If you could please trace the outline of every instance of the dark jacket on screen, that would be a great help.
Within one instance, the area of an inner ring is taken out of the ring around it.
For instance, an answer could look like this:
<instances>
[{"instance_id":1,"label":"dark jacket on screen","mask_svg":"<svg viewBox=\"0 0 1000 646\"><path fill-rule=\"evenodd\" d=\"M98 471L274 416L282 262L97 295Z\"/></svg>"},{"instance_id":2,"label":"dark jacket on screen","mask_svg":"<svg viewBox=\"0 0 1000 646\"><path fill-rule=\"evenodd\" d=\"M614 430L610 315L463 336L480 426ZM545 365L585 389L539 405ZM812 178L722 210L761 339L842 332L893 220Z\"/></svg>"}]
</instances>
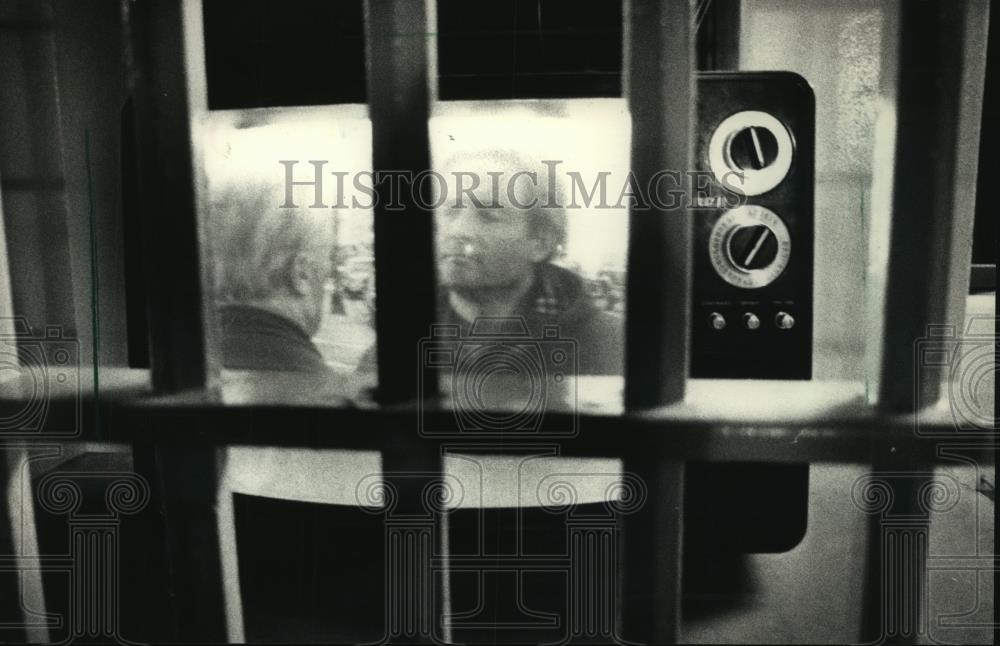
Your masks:
<instances>
[{"instance_id":1,"label":"dark jacket on screen","mask_svg":"<svg viewBox=\"0 0 1000 646\"><path fill-rule=\"evenodd\" d=\"M223 364L225 368L237 370L264 370L324 373L329 371L320 353L304 329L288 318L256 307L232 304L220 307L220 321L222 333Z\"/></svg>"},{"instance_id":2,"label":"dark jacket on screen","mask_svg":"<svg viewBox=\"0 0 1000 646\"><path fill-rule=\"evenodd\" d=\"M599 310L593 303L581 277L567 269L547 263L538 265L535 280L518 309L517 316L527 325L529 336L541 339L546 326L556 326L559 338L575 341L578 375L622 375L624 370L624 341L623 320L619 315ZM462 337L469 337L471 326L449 304L447 290L440 290L437 323L459 325ZM370 348L361 360L358 371L375 371L374 352ZM499 319L489 319L488 325L478 327L476 332L499 334L516 332L516 329L499 329L492 326Z\"/></svg>"},{"instance_id":3,"label":"dark jacket on screen","mask_svg":"<svg viewBox=\"0 0 1000 646\"><path fill-rule=\"evenodd\" d=\"M586 290L583 279L570 270L550 264L542 264L537 267L535 282L522 301L517 313L526 324L532 338L542 338L545 327L556 327L559 338L575 341L578 375L623 375L624 353L623 320L618 315L597 309ZM458 324L464 337L470 333L470 326L448 305L446 293L441 301L446 304L439 308L443 323Z\"/></svg>"}]
</instances>

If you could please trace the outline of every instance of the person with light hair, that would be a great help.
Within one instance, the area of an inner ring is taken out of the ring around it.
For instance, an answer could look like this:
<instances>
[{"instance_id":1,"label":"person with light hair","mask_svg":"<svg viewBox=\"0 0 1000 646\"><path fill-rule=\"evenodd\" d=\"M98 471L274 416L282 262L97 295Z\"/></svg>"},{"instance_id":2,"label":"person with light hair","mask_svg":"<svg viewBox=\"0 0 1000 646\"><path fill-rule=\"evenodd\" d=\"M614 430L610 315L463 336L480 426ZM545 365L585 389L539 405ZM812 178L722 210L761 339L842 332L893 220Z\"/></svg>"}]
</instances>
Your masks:
<instances>
[{"instance_id":1,"label":"person with light hair","mask_svg":"<svg viewBox=\"0 0 1000 646\"><path fill-rule=\"evenodd\" d=\"M333 246L332 212L328 209L284 208L279 185L271 189L264 184L247 182L228 186L219 192L212 205L209 219L209 243L213 260L214 293L222 335L222 353L224 368L323 373L328 370L321 354L311 339L318 331L322 322L325 302L324 287L332 272L331 253Z\"/></svg>"}]
</instances>

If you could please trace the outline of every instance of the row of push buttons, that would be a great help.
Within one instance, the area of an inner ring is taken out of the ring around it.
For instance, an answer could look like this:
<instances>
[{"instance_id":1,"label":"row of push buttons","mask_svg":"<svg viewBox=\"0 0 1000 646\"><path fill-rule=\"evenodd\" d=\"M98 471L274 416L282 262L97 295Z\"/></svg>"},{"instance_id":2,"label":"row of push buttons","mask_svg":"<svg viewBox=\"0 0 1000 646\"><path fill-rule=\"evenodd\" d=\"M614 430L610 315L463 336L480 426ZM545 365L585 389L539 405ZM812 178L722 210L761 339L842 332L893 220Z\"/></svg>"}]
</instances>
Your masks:
<instances>
[{"instance_id":1,"label":"row of push buttons","mask_svg":"<svg viewBox=\"0 0 1000 646\"><path fill-rule=\"evenodd\" d=\"M780 312L776 314L774 319L775 325L778 329L787 330L795 326L795 319L789 314L785 312ZM742 320L743 326L749 330L755 330L761 327L761 321L755 314L748 312L743 315ZM727 322L724 316L717 312L712 312L709 317L709 322L712 328L716 330L722 330L726 328Z\"/></svg>"}]
</instances>

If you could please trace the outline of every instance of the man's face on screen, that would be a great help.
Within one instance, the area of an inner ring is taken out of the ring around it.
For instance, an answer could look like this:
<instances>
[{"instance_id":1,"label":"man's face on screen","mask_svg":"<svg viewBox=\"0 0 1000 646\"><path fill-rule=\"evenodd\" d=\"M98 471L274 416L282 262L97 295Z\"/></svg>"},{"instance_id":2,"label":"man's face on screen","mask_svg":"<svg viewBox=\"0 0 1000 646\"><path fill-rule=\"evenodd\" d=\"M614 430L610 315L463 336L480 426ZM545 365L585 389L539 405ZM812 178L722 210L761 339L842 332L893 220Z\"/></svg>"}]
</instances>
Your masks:
<instances>
[{"instance_id":1,"label":"man's face on screen","mask_svg":"<svg viewBox=\"0 0 1000 646\"><path fill-rule=\"evenodd\" d=\"M488 190L480 196L481 206L466 200L462 207L454 203L447 204L436 212L437 252L439 278L442 285L457 290L470 290L508 287L521 283L533 270L534 265L545 258L544 245L533 234L530 220L533 216L528 210L492 201Z\"/></svg>"}]
</instances>

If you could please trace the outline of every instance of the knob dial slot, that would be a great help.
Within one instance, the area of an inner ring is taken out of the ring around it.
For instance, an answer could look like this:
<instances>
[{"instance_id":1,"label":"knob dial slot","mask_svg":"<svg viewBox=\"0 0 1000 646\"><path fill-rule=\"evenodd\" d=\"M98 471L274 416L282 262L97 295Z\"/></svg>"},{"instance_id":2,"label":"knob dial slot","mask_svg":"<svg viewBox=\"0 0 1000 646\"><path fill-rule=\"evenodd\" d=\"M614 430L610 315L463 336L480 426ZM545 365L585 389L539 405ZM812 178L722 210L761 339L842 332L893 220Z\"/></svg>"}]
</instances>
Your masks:
<instances>
[{"instance_id":1,"label":"knob dial slot","mask_svg":"<svg viewBox=\"0 0 1000 646\"><path fill-rule=\"evenodd\" d=\"M730 190L748 196L757 196L772 190L783 181L791 169L794 153L794 144L791 134L781 121L767 112L750 110L736 113L723 120L713 133L709 143L709 163L717 181Z\"/></svg>"},{"instance_id":2,"label":"knob dial slot","mask_svg":"<svg viewBox=\"0 0 1000 646\"><path fill-rule=\"evenodd\" d=\"M713 227L709 240L710 259L713 267L720 277L728 283L737 287L748 289L761 288L771 283L779 277L787 265L791 254L791 241L788 229L779 216L769 209L758 205L745 205L729 211L722 215Z\"/></svg>"}]
</instances>

